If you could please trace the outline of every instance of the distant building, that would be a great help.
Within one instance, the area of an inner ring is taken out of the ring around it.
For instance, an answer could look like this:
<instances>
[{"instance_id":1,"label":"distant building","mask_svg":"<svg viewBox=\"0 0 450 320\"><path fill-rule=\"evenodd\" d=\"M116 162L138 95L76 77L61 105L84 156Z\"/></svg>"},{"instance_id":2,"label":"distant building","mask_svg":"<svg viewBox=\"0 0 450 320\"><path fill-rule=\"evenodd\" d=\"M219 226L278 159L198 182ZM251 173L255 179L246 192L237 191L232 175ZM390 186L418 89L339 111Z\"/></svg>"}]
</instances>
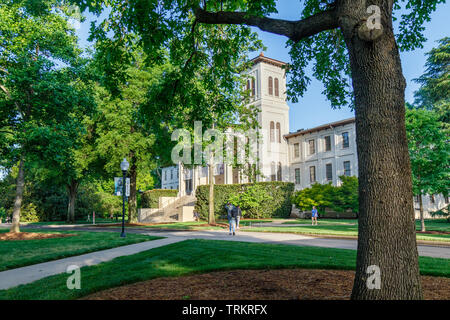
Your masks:
<instances>
[{"instance_id":1,"label":"distant building","mask_svg":"<svg viewBox=\"0 0 450 320\"><path fill-rule=\"evenodd\" d=\"M347 119L295 132L289 132L289 107L286 102L286 76L283 67L286 63L266 57L262 53L257 57L251 60L252 65L247 72L250 77L246 85L251 97L251 104L259 108L258 122L264 137L262 144L258 144L258 166L260 173L257 177L256 181L279 181L294 182L296 191L309 187L315 183L331 183L337 187L340 183L339 175L358 176L355 118ZM193 168L186 168L181 164L162 168L161 184L163 189L179 189L179 196L193 193L198 185L208 184L208 168L197 166ZM214 169L214 184L221 184L245 183L249 180L240 169L234 169L228 164L215 164ZM424 196L424 207L428 218L428 211L434 211L448 205L448 199L439 194L432 198L434 202ZM418 202L415 200L416 217L418 213Z\"/></svg>"}]
</instances>

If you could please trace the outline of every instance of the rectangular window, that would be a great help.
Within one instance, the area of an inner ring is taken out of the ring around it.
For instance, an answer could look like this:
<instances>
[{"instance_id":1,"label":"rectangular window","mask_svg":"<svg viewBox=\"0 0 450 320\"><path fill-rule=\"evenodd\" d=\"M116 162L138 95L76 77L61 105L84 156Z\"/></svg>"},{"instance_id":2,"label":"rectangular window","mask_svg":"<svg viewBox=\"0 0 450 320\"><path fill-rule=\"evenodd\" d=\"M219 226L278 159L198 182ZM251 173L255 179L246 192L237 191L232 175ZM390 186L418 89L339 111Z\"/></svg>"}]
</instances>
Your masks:
<instances>
[{"instance_id":1,"label":"rectangular window","mask_svg":"<svg viewBox=\"0 0 450 320\"><path fill-rule=\"evenodd\" d=\"M327 181L332 181L333 177L332 172L332 164L326 164L326 177Z\"/></svg>"},{"instance_id":2,"label":"rectangular window","mask_svg":"<svg viewBox=\"0 0 450 320\"><path fill-rule=\"evenodd\" d=\"M300 156L300 150L299 143L294 143L294 158L299 158Z\"/></svg>"},{"instance_id":3,"label":"rectangular window","mask_svg":"<svg viewBox=\"0 0 450 320\"><path fill-rule=\"evenodd\" d=\"M312 183L316 181L316 170L315 166L311 166L309 167L310 173L310 182Z\"/></svg>"},{"instance_id":4,"label":"rectangular window","mask_svg":"<svg viewBox=\"0 0 450 320\"><path fill-rule=\"evenodd\" d=\"M254 97L255 95L255 80L256 79L252 78L252 83L251 81L252 85L251 89L252 91L251 95Z\"/></svg>"},{"instance_id":5,"label":"rectangular window","mask_svg":"<svg viewBox=\"0 0 450 320\"><path fill-rule=\"evenodd\" d=\"M348 148L349 146L349 139L348 132L344 132L343 134L342 132L343 148Z\"/></svg>"},{"instance_id":6,"label":"rectangular window","mask_svg":"<svg viewBox=\"0 0 450 320\"><path fill-rule=\"evenodd\" d=\"M350 161L344 161L344 175L347 176L351 176L351 172Z\"/></svg>"},{"instance_id":7,"label":"rectangular window","mask_svg":"<svg viewBox=\"0 0 450 320\"><path fill-rule=\"evenodd\" d=\"M449 198L447 195L445 198L445 203L448 204L449 202Z\"/></svg>"},{"instance_id":8,"label":"rectangular window","mask_svg":"<svg viewBox=\"0 0 450 320\"><path fill-rule=\"evenodd\" d=\"M309 145L309 154L311 155L315 153L315 140L310 140L308 141Z\"/></svg>"},{"instance_id":9,"label":"rectangular window","mask_svg":"<svg viewBox=\"0 0 450 320\"><path fill-rule=\"evenodd\" d=\"M325 151L331 151L331 136L325 136Z\"/></svg>"},{"instance_id":10,"label":"rectangular window","mask_svg":"<svg viewBox=\"0 0 450 320\"><path fill-rule=\"evenodd\" d=\"M435 203L435 199L434 195L430 195L430 199L431 203L435 204L433 203Z\"/></svg>"},{"instance_id":11,"label":"rectangular window","mask_svg":"<svg viewBox=\"0 0 450 320\"><path fill-rule=\"evenodd\" d=\"M415 202L419 203L420 199L419 197L421 196L417 195L414 197Z\"/></svg>"},{"instance_id":12,"label":"rectangular window","mask_svg":"<svg viewBox=\"0 0 450 320\"><path fill-rule=\"evenodd\" d=\"M300 170L301 169L297 168L295 170L295 184L300 184Z\"/></svg>"}]
</instances>

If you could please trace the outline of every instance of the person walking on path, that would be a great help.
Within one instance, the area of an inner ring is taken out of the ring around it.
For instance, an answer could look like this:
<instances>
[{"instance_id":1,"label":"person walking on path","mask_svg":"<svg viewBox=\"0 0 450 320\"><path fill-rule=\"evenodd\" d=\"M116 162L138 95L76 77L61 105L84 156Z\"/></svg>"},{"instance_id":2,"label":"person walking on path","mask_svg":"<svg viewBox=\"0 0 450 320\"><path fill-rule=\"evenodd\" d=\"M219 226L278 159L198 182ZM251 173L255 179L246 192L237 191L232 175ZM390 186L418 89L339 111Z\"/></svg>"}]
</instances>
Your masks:
<instances>
[{"instance_id":1,"label":"person walking on path","mask_svg":"<svg viewBox=\"0 0 450 320\"><path fill-rule=\"evenodd\" d=\"M225 204L225 208L227 212L227 217L229 225L229 233L231 236L232 232L232 228L231 224L232 216L232 212L234 208L234 206L228 201L226 205Z\"/></svg>"},{"instance_id":2,"label":"person walking on path","mask_svg":"<svg viewBox=\"0 0 450 320\"><path fill-rule=\"evenodd\" d=\"M239 204L238 206L237 204L236 212L237 210L236 221L236 229L239 230L239 226L240 220L242 217L242 211Z\"/></svg>"},{"instance_id":3,"label":"person walking on path","mask_svg":"<svg viewBox=\"0 0 450 320\"><path fill-rule=\"evenodd\" d=\"M313 206L312 211L312 225L317 225L317 222L318 212L315 206Z\"/></svg>"},{"instance_id":4,"label":"person walking on path","mask_svg":"<svg viewBox=\"0 0 450 320\"><path fill-rule=\"evenodd\" d=\"M229 223L230 221L230 235L232 234L234 237L236 230L236 225L238 214L238 208L234 207L232 211L231 212L231 217Z\"/></svg>"}]
</instances>

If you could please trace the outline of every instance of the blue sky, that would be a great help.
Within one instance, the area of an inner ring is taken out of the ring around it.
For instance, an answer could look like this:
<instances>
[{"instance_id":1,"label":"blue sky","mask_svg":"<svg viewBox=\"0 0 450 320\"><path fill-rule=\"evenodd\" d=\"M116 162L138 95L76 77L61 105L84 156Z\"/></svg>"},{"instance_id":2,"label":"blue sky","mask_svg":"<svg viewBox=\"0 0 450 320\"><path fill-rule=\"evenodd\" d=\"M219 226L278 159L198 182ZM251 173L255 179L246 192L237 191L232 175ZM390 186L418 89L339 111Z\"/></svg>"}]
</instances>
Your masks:
<instances>
[{"instance_id":1,"label":"blue sky","mask_svg":"<svg viewBox=\"0 0 450 320\"><path fill-rule=\"evenodd\" d=\"M344 108L335 110L331 108L330 104L322 93L324 86L312 77L310 86L304 96L299 98L299 103L288 102L290 109L290 130L291 132L301 128L308 128L354 116L354 113L348 108ZM414 100L413 95L418 86L413 80L423 74L426 60L425 54L437 45L436 41L449 35L450 26L448 14L450 11L450 4L446 3L438 6L438 10L432 14L431 21L425 24L426 29L424 33L427 40L424 44L424 48L409 52L402 52L401 56L403 71L407 84L405 95L406 101L411 102ZM287 38L261 31L257 28L253 28L259 35L267 49L264 54L268 57L287 62L290 62L288 50L285 45ZM278 14L273 14L272 17L290 20L299 20L302 0L283 0L277 2L277 6ZM78 32L83 47L87 44L86 40L89 33L89 22L93 17L88 15L88 21L82 24Z\"/></svg>"}]
</instances>

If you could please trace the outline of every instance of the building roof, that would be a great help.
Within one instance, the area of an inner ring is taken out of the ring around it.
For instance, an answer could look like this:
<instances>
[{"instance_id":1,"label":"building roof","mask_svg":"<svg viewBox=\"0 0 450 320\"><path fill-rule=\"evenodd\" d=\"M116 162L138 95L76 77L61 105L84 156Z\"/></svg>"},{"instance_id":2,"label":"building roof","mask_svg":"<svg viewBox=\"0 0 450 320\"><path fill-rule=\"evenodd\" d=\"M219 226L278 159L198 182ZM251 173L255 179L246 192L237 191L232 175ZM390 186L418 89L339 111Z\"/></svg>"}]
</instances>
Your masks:
<instances>
[{"instance_id":1,"label":"building roof","mask_svg":"<svg viewBox=\"0 0 450 320\"><path fill-rule=\"evenodd\" d=\"M274 65L278 67L283 67L281 66L287 65L287 63L275 59L269 58L264 56L263 52L261 52L260 55L250 60L251 63L256 64L260 62L262 62Z\"/></svg>"},{"instance_id":2,"label":"building roof","mask_svg":"<svg viewBox=\"0 0 450 320\"><path fill-rule=\"evenodd\" d=\"M300 130L296 132L290 133L283 136L287 139L297 136L302 135L308 134L310 133L328 129L333 128L339 126L341 126L355 122L355 118L354 117L352 118L346 119L326 124L312 128L304 130Z\"/></svg>"}]
</instances>

